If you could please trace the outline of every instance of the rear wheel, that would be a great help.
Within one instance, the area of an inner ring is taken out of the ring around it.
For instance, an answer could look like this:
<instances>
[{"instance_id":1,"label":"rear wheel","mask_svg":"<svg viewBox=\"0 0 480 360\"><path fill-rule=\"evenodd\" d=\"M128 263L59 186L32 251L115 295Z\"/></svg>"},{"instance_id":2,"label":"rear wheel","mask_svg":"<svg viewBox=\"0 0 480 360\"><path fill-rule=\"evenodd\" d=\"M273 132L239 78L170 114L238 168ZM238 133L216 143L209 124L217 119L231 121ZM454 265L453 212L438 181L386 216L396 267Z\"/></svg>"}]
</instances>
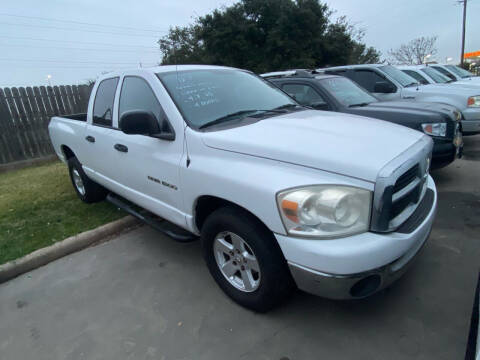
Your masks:
<instances>
[{"instance_id":1,"label":"rear wheel","mask_svg":"<svg viewBox=\"0 0 480 360\"><path fill-rule=\"evenodd\" d=\"M100 185L89 179L83 170L80 163L76 157L71 157L68 161L68 167L71 180L74 188L79 198L83 201L87 203L92 203L101 201L105 199L107 194L107 190Z\"/></svg>"},{"instance_id":2,"label":"rear wheel","mask_svg":"<svg viewBox=\"0 0 480 360\"><path fill-rule=\"evenodd\" d=\"M228 296L241 305L255 311L264 312L279 304L287 298L294 286L287 264L279 247L272 233L252 215L241 209L233 207L224 207L213 212L207 219L202 229L202 244L204 257L211 274L217 283Z\"/></svg>"}]
</instances>

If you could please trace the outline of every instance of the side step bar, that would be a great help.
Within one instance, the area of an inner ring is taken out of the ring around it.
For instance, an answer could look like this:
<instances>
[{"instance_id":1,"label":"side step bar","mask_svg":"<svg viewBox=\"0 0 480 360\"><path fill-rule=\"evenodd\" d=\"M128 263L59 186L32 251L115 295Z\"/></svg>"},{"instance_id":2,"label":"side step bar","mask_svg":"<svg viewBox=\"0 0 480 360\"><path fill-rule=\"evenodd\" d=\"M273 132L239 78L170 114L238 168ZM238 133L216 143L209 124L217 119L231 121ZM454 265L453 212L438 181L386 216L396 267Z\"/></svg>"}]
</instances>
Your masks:
<instances>
[{"instance_id":1,"label":"side step bar","mask_svg":"<svg viewBox=\"0 0 480 360\"><path fill-rule=\"evenodd\" d=\"M170 237L176 241L181 242L189 242L197 240L199 238L197 236L183 229L178 226L163 219L152 216L145 210L146 213L141 213L133 208L128 201L112 194L108 194L106 200L108 201L117 207L125 211L131 215L139 219L145 223L149 225L158 231Z\"/></svg>"}]
</instances>

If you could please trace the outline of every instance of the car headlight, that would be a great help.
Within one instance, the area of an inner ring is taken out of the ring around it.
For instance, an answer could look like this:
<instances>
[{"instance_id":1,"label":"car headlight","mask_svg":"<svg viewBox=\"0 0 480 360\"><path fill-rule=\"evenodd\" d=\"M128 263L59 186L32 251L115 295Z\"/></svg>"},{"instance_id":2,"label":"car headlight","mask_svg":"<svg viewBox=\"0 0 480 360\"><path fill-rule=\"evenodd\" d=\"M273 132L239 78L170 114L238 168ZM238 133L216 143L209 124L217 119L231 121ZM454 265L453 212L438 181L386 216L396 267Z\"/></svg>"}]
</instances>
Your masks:
<instances>
[{"instance_id":1,"label":"car headlight","mask_svg":"<svg viewBox=\"0 0 480 360\"><path fill-rule=\"evenodd\" d=\"M480 95L475 96L469 97L467 103L468 107L480 107Z\"/></svg>"},{"instance_id":2,"label":"car headlight","mask_svg":"<svg viewBox=\"0 0 480 360\"><path fill-rule=\"evenodd\" d=\"M454 111L455 120L458 121L460 121L462 116L460 111Z\"/></svg>"},{"instance_id":3,"label":"car headlight","mask_svg":"<svg viewBox=\"0 0 480 360\"><path fill-rule=\"evenodd\" d=\"M288 234L303 237L332 238L343 237L354 234L368 231L370 219L372 192L367 190L354 187L339 185L316 185L282 191L277 196L277 201L281 217Z\"/></svg>"},{"instance_id":4,"label":"car headlight","mask_svg":"<svg viewBox=\"0 0 480 360\"><path fill-rule=\"evenodd\" d=\"M445 123L425 123L421 125L424 132L425 133L429 135L442 137L446 136L447 124Z\"/></svg>"}]
</instances>

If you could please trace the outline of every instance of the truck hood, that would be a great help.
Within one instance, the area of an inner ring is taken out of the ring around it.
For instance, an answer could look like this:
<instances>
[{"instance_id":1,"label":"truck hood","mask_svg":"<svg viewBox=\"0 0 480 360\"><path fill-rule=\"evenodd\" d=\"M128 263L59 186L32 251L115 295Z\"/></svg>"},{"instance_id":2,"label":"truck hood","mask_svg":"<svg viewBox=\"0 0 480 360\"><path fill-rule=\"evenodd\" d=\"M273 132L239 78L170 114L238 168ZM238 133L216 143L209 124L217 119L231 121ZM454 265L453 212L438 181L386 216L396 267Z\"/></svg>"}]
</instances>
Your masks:
<instances>
[{"instance_id":1,"label":"truck hood","mask_svg":"<svg viewBox=\"0 0 480 360\"><path fill-rule=\"evenodd\" d=\"M420 124L429 122L456 121L460 118L461 114L460 110L454 106L446 104L417 101L383 101L375 102L363 107L354 107L349 109L349 113L366 116L393 122L410 127L415 127L420 128Z\"/></svg>"},{"instance_id":2,"label":"truck hood","mask_svg":"<svg viewBox=\"0 0 480 360\"><path fill-rule=\"evenodd\" d=\"M424 134L405 127L379 120L348 114L311 110L306 110L264 119L252 124L216 131L202 133L202 139L205 145L212 148L280 161L327 171L374 182L380 169L420 139Z\"/></svg>"},{"instance_id":3,"label":"truck hood","mask_svg":"<svg viewBox=\"0 0 480 360\"><path fill-rule=\"evenodd\" d=\"M412 93L417 93L429 95L452 95L458 97L462 97L466 99L471 96L480 95L480 87L473 85L468 85L456 86L458 85L453 86L449 84L428 84L424 85L420 85L417 87L414 86L405 88L403 89Z\"/></svg>"},{"instance_id":4,"label":"truck hood","mask_svg":"<svg viewBox=\"0 0 480 360\"><path fill-rule=\"evenodd\" d=\"M449 116L454 120L456 120L456 113L459 112L459 109L452 105L448 104L417 101L382 101L370 104L369 106L373 106L376 108L383 108L385 107L391 109L396 108L394 109L413 111L411 112L428 113L433 112L445 114Z\"/></svg>"},{"instance_id":5,"label":"truck hood","mask_svg":"<svg viewBox=\"0 0 480 360\"><path fill-rule=\"evenodd\" d=\"M422 123L433 122L441 122L447 119L453 122L456 117L454 113L455 107L447 105L442 107L442 104L405 101L387 101L383 102L375 102L365 106L349 108L348 113L380 119L387 121L396 123L413 128L420 129Z\"/></svg>"}]
</instances>

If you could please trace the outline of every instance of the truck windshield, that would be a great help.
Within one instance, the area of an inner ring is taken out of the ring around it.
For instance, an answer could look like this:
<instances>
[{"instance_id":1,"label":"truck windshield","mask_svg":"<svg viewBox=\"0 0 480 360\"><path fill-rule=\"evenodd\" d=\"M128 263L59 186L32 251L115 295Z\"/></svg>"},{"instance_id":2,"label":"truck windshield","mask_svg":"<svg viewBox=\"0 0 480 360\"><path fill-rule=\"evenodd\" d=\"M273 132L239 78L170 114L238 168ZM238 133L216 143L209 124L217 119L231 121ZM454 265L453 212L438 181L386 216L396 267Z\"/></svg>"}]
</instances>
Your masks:
<instances>
[{"instance_id":1,"label":"truck windshield","mask_svg":"<svg viewBox=\"0 0 480 360\"><path fill-rule=\"evenodd\" d=\"M390 65L385 65L387 66L381 66L379 69L402 85L404 87L412 86L413 85L417 85L418 83L415 79L396 68Z\"/></svg>"},{"instance_id":2,"label":"truck windshield","mask_svg":"<svg viewBox=\"0 0 480 360\"><path fill-rule=\"evenodd\" d=\"M464 69L454 65L445 65L446 68L455 74L461 77L462 78L467 78L475 76L474 74Z\"/></svg>"},{"instance_id":3,"label":"truck windshield","mask_svg":"<svg viewBox=\"0 0 480 360\"><path fill-rule=\"evenodd\" d=\"M428 75L431 78L437 83L447 83L452 82L452 80L431 67L424 67L426 68L422 68L421 71Z\"/></svg>"},{"instance_id":4,"label":"truck windshield","mask_svg":"<svg viewBox=\"0 0 480 360\"><path fill-rule=\"evenodd\" d=\"M342 104L348 107L359 106L365 105L374 102L378 101L375 97L370 94L365 90L354 83L354 82L347 78L341 77L333 77L320 80L321 85L338 101Z\"/></svg>"},{"instance_id":5,"label":"truck windshield","mask_svg":"<svg viewBox=\"0 0 480 360\"><path fill-rule=\"evenodd\" d=\"M227 69L203 69L199 70L186 70L175 72L158 73L157 75L164 85L185 119L189 125L197 129L206 127L208 123L217 124L215 123L230 121L260 113L272 115L295 108L299 105L279 89L260 78L246 71Z\"/></svg>"}]
</instances>

